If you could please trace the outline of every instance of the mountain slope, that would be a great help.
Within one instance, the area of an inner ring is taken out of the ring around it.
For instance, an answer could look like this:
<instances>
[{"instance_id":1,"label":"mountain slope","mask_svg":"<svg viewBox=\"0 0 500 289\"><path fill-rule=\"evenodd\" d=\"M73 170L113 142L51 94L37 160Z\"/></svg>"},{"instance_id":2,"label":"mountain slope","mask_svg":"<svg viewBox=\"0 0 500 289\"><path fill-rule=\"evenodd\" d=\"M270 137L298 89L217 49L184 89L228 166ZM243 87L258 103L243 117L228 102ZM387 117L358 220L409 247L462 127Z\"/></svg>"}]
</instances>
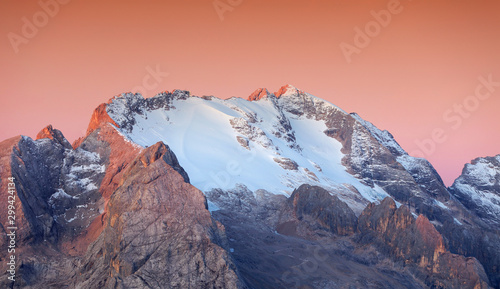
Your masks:
<instances>
[{"instance_id":1,"label":"mountain slope","mask_svg":"<svg viewBox=\"0 0 500 289\"><path fill-rule=\"evenodd\" d=\"M484 221L500 228L500 155L475 159L470 163L465 165L461 175L458 177L450 188L450 192L460 200L467 208L475 213Z\"/></svg>"},{"instance_id":2,"label":"mountain slope","mask_svg":"<svg viewBox=\"0 0 500 289\"><path fill-rule=\"evenodd\" d=\"M348 114L337 107L291 86L284 86L275 95L258 89L259 97L250 96L251 102L236 97L224 101L213 97L196 98L183 90L160 94L150 99L143 99L140 95L125 94L109 101L107 112L119 128L120 132L133 142L145 147L159 141L167 143L177 154L181 163L189 173L194 185L206 192L214 188L229 189L244 183L250 190L265 189L273 193L289 195L293 189L304 183L316 184L337 191L340 198L359 214L369 201L379 201L390 195L401 201L407 202L410 197L426 194L427 190L422 191L412 176L391 153L391 149L397 149L402 163L408 166L431 167L430 164L418 165L418 160L410 157L396 144L389 148L378 143L383 140L373 136L373 128L357 116ZM433 170L430 174L437 182L434 194L444 201L448 199L447 190Z\"/></svg>"}]
</instances>

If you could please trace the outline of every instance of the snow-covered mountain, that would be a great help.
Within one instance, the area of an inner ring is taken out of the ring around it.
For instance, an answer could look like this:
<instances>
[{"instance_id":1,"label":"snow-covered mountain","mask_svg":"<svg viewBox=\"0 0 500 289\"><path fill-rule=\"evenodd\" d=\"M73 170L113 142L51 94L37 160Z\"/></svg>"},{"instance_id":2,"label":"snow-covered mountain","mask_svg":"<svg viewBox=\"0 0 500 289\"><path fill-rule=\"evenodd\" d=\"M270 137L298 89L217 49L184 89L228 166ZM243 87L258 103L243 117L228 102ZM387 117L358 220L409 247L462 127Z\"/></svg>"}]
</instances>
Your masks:
<instances>
[{"instance_id":1,"label":"snow-covered mountain","mask_svg":"<svg viewBox=\"0 0 500 289\"><path fill-rule=\"evenodd\" d=\"M334 105L287 84L274 93L259 88L247 98L232 98L224 100L211 96L198 97L181 90L161 93L152 98L146 99L137 94L126 93L111 99L106 106L106 117L112 119L117 130L130 142L146 148L159 141L168 145L174 152L190 177L191 183L207 195L210 210L214 211L220 207L228 209L228 204L242 203L242 198L245 194L268 193L288 196L301 184L317 185L326 189L346 203L358 216L370 202L378 203L388 196L395 200L397 206L406 205L415 217L424 213L449 242L451 250L480 258L483 263L500 263L500 253L494 253L495 258L486 257L469 245L490 238L499 241L498 233L488 237L477 234L475 220L463 207L462 203L449 193L438 173L427 160L410 156L403 150L389 132L381 130L355 113L348 113ZM470 239L470 234L479 236Z\"/></svg>"},{"instance_id":2,"label":"snow-covered mountain","mask_svg":"<svg viewBox=\"0 0 500 289\"><path fill-rule=\"evenodd\" d=\"M497 216L498 208L499 157L475 160L448 191L429 161L408 155L389 132L381 130L355 113L348 113L328 102L287 84L274 93L260 88L246 98L221 99L211 96L195 97L187 91L176 90L145 99L140 94L124 93L98 106L93 114L86 134L71 146L60 132L48 125L34 140L27 137L13 138L0 143L2 192L7 192L7 178L14 175L20 207L16 211L19 217L18 245L25 259L20 271L27 276L22 287L35 288L49 284L71 288L114 287L159 288L169 287L190 288L295 288L329 288L355 285L367 288L488 288L488 284L500 287L500 235ZM303 266L309 262L317 266L311 271ZM0 247L7 246L7 239L1 239ZM0 210L0 219L8 214ZM61 275L70 276L60 282Z\"/></svg>"},{"instance_id":3,"label":"snow-covered mountain","mask_svg":"<svg viewBox=\"0 0 500 289\"><path fill-rule=\"evenodd\" d=\"M332 104L288 85L273 94L264 89L256 90L248 99L234 98L224 100L213 97L193 97L186 91L165 92L147 100L136 94L126 94L113 98L107 106L107 113L122 134L133 143L146 147L161 141L170 146L189 175L193 185L205 192L215 188L229 190L243 185L253 192L261 188L275 194L290 195L293 190L304 183L321 186L334 192L354 210L359 214L369 202L380 201L388 196L395 195L394 185L400 186L404 182L414 184L415 180L411 175L411 170L416 168L421 171L427 170L426 174L436 176L433 180L440 187L439 197L446 202L448 196L440 179L427 162L408 156L387 131L383 132L355 114L349 114ZM427 194L413 185L411 195L418 196ZM395 157L388 166L386 160L377 163L373 155L382 158ZM398 193L395 200L407 202L410 194L403 196ZM350 134L348 143L342 143L346 134ZM386 175L373 177L377 173Z\"/></svg>"},{"instance_id":4,"label":"snow-covered mountain","mask_svg":"<svg viewBox=\"0 0 500 289\"><path fill-rule=\"evenodd\" d=\"M450 192L455 196L470 210L477 214L484 221L495 225L500 229L500 155L492 157L478 158L473 160L463 168L462 174L455 181L450 188Z\"/></svg>"},{"instance_id":5,"label":"snow-covered mountain","mask_svg":"<svg viewBox=\"0 0 500 289\"><path fill-rule=\"evenodd\" d=\"M117 123L119 131L131 141L144 147L151 146L160 140L169 146L176 154L180 162L190 176L191 183L205 192L215 188L227 190L234 189L238 185L244 185L252 191L264 189L275 194L283 194L289 196L294 189L304 183L319 185L338 192L343 200L355 207L359 202L358 213L370 201L379 201L389 195L377 185L371 187L348 172L342 161L345 156L340 142L326 134L328 128L324 120L317 117L317 113L332 115L339 114L347 118L348 114L332 104L300 91L291 86L285 86L277 97L267 92L258 99L251 101L240 98L233 98L225 100L212 97L204 98L195 97L184 91L175 91L171 93L162 93L151 99L144 99L139 95L125 94L112 100L107 107L108 114ZM316 114L310 115L298 113L304 105L310 105ZM154 102L168 105L155 106Z\"/></svg>"}]
</instances>

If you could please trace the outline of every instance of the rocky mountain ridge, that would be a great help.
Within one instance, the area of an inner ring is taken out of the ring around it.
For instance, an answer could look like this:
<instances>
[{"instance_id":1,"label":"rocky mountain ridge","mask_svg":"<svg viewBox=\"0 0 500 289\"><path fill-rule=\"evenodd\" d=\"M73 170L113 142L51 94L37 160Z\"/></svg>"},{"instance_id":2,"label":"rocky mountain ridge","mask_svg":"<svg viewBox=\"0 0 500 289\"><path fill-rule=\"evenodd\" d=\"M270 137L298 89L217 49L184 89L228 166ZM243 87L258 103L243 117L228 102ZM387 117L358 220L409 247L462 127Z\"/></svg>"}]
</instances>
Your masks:
<instances>
[{"instance_id":1,"label":"rocky mountain ridge","mask_svg":"<svg viewBox=\"0 0 500 289\"><path fill-rule=\"evenodd\" d=\"M475 213L484 221L500 228L500 155L492 157L478 158L471 161L471 163L465 165L461 175L454 182L450 189L453 195L457 197L464 206Z\"/></svg>"},{"instance_id":2,"label":"rocky mountain ridge","mask_svg":"<svg viewBox=\"0 0 500 289\"><path fill-rule=\"evenodd\" d=\"M39 133L36 140L19 136L0 144L2 190L7 176L15 177L19 206L16 211L19 217L18 246L23 263L18 269L21 282L0 281L7 286L34 288L45 286L80 288L278 288L330 288L335 285L359 288L384 288L388 279L391 288L487 288L500 286L500 234L495 216L499 169L497 158L480 159L473 162L449 190L428 161L409 156L387 131L382 131L356 114L350 114L325 101L288 85L273 93L260 88L246 100L238 98L223 100L211 96L197 97L186 91L163 92L148 100L137 94L122 94L97 107L92 116L86 135L71 146L60 132L49 125ZM296 272L309 260L303 247L326 251L328 258L315 258L315 270ZM349 266L343 272L335 258L348 261ZM262 250L258 257L246 248ZM362 257L368 251L379 257ZM3 234L0 248L8 243ZM3 221L7 212L0 212Z\"/></svg>"}]
</instances>

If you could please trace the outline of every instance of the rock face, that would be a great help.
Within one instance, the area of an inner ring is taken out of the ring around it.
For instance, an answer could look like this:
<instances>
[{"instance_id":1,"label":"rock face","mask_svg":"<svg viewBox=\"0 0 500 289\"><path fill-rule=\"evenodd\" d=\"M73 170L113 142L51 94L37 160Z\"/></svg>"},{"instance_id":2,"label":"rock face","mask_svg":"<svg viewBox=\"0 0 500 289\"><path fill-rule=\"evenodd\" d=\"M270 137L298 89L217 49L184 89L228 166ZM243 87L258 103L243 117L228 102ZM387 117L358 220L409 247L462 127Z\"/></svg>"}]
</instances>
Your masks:
<instances>
[{"instance_id":1,"label":"rock face","mask_svg":"<svg viewBox=\"0 0 500 289\"><path fill-rule=\"evenodd\" d=\"M183 180L185 178L169 165L173 153L161 142L142 152L128 167L124 174L119 188L111 197L107 207L107 219L104 230L98 238L89 248L83 261L82 271L76 282L75 288L242 288L234 266L226 251L220 245L224 245L225 237L222 226L213 221L207 209L204 194Z\"/></svg>"},{"instance_id":2,"label":"rock face","mask_svg":"<svg viewBox=\"0 0 500 289\"><path fill-rule=\"evenodd\" d=\"M9 182L10 184L9 178L13 178L13 171L11 166L13 153L17 143L21 141L23 137L13 137L15 138L8 139L0 143L0 166L1 188L0 196L5 200L8 200ZM34 221L32 210L27 212L27 217L18 204L14 210L16 217L16 222L18 226L17 235L17 240L21 243L28 239L32 236L33 225L30 225L30 221ZM2 222L1 227L0 247L3 253L7 251L8 242L6 224L8 217L8 210L2 209L0 211L0 215ZM14 194L13 192L13 196L18 203L21 195L17 188ZM36 202L36 199L32 200Z\"/></svg>"},{"instance_id":3,"label":"rock face","mask_svg":"<svg viewBox=\"0 0 500 289\"><path fill-rule=\"evenodd\" d=\"M310 220L317 223L318 227L330 231L335 234L342 236L351 235L356 231L357 223L357 218L353 211L343 202L339 200L336 196L332 195L323 188L309 185L303 185L296 189L288 200L288 204L292 207L296 218L300 221L306 220Z\"/></svg>"},{"instance_id":4,"label":"rock face","mask_svg":"<svg viewBox=\"0 0 500 289\"><path fill-rule=\"evenodd\" d=\"M248 98L249 101L254 101L259 100L263 98L268 97L270 94L268 90L264 88L259 88L251 94Z\"/></svg>"},{"instance_id":5,"label":"rock face","mask_svg":"<svg viewBox=\"0 0 500 289\"><path fill-rule=\"evenodd\" d=\"M83 150L72 150L70 145L60 132L49 127L40 132L39 136L48 136L35 141L26 137L17 138L2 143L3 148L2 167L7 175L15 178L17 197L17 206L16 216L19 226L17 233L20 244L33 242L37 243L46 240L54 242L62 238L66 229L73 227L68 231L73 231L75 223L70 225L78 205L84 203L88 206L97 188L96 184L102 177L100 158ZM86 214L87 208L82 208L81 214Z\"/></svg>"},{"instance_id":6,"label":"rock face","mask_svg":"<svg viewBox=\"0 0 500 289\"><path fill-rule=\"evenodd\" d=\"M213 191L207 196L221 209L212 213L226 228L236 265L249 286L256 288L300 288L306 285L312 288L333 288L356 285L365 288L489 288L487 276L481 264L475 259L451 253L447 250L442 236L423 214L415 219L406 206L397 207L393 199L387 197L380 204L370 203L358 218L346 204L321 187L302 185L287 199L283 197L269 198L262 191L255 197L245 187L235 191ZM241 203L234 202L233 194L240 197ZM351 277L345 277L346 271Z\"/></svg>"},{"instance_id":7,"label":"rock face","mask_svg":"<svg viewBox=\"0 0 500 289\"><path fill-rule=\"evenodd\" d=\"M105 104L100 104L95 110L91 118L87 131L87 135L88 135L98 128L104 124L109 123L118 126L113 119L110 118L106 110L107 110L107 105Z\"/></svg>"},{"instance_id":8,"label":"rock face","mask_svg":"<svg viewBox=\"0 0 500 289\"><path fill-rule=\"evenodd\" d=\"M48 126L41 130L37 135L36 140L46 138L57 141L59 144L68 149L70 149L71 145L66 139L63 135L61 131L58 130L53 128L52 125L48 125Z\"/></svg>"},{"instance_id":9,"label":"rock face","mask_svg":"<svg viewBox=\"0 0 500 289\"><path fill-rule=\"evenodd\" d=\"M265 191L258 191L255 195L246 188L242 187L229 191L218 190L210 192L208 196L220 209L212 212L212 216L224 224L229 241L230 251L243 280L252 288L428 288L404 268L398 265L369 245L360 245L355 241L356 217L346 204L332 196L322 188L306 185L295 190L293 200L280 195L275 195ZM314 209L310 211L306 201L312 201ZM350 220L342 222L348 225L344 229L339 221L347 220L347 216ZM231 196L241 197L240 202L235 202ZM342 236L336 233L347 233L350 235Z\"/></svg>"},{"instance_id":10,"label":"rock face","mask_svg":"<svg viewBox=\"0 0 500 289\"><path fill-rule=\"evenodd\" d=\"M474 258L469 258L451 253L445 249L443 238L427 218L421 215L415 220L411 215L407 207L402 206L398 208L392 199L387 198L378 205L371 204L360 214L358 229L360 233L360 242L371 244L375 243L378 248L387 253L397 260L401 260L407 265L417 267L418 271L426 275L425 282L430 288L489 288L486 274L480 263Z\"/></svg>"},{"instance_id":11,"label":"rock face","mask_svg":"<svg viewBox=\"0 0 500 289\"><path fill-rule=\"evenodd\" d=\"M2 151L2 173L6 177L1 181L4 187L7 176L15 178L16 196L16 257L23 262L17 262L18 277L16 283L6 280L6 276L2 276L0 282L5 287L13 285L21 287L35 288L40 286L44 287L46 279L39 280L37 276L44 276L58 280L64 280L61 275L70 274L74 268L71 257L65 255L74 253L74 249L65 247L66 243L82 233L99 214L100 198L98 188L104 174L105 167L103 159L99 155L79 148L74 151L61 133L49 126L38 134L40 139L34 140L27 137L14 138L1 143ZM3 249L7 244L1 243ZM2 270L6 266L2 263Z\"/></svg>"}]
</instances>

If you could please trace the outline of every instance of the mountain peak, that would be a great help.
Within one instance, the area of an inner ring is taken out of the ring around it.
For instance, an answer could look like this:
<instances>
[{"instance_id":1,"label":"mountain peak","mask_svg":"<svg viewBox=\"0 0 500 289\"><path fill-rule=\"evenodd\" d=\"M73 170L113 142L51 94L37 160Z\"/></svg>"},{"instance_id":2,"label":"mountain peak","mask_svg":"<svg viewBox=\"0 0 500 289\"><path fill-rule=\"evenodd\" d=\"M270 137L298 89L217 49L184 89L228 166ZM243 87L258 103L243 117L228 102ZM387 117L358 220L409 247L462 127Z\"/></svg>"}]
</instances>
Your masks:
<instances>
[{"instance_id":1,"label":"mountain peak","mask_svg":"<svg viewBox=\"0 0 500 289\"><path fill-rule=\"evenodd\" d=\"M294 95L303 92L290 84L287 84L283 86L275 93L271 93L265 88L259 88L252 93L247 99L247 100L251 101L255 101L268 97L272 95L278 98L282 96Z\"/></svg>"},{"instance_id":2,"label":"mountain peak","mask_svg":"<svg viewBox=\"0 0 500 289\"><path fill-rule=\"evenodd\" d=\"M269 91L265 88L259 88L253 92L247 99L250 101L256 101L261 99L264 98L268 97L270 95Z\"/></svg>"},{"instance_id":3,"label":"mountain peak","mask_svg":"<svg viewBox=\"0 0 500 289\"><path fill-rule=\"evenodd\" d=\"M45 138L48 138L57 142L62 145L62 146L67 148L71 148L71 144L67 141L62 132L58 130L53 128L53 126L49 124L49 125L44 128L37 134L36 139L37 140Z\"/></svg>"},{"instance_id":4,"label":"mountain peak","mask_svg":"<svg viewBox=\"0 0 500 289\"><path fill-rule=\"evenodd\" d=\"M287 85L281 87L278 91L273 94L278 98L284 95L291 95L300 93L301 91L295 87L289 84L285 84Z\"/></svg>"},{"instance_id":5,"label":"mountain peak","mask_svg":"<svg viewBox=\"0 0 500 289\"><path fill-rule=\"evenodd\" d=\"M94 111L91 118L87 131L87 136L91 133L101 125L101 124L109 122L117 127L119 127L119 126L108 114L106 109L107 105L106 103L103 103L97 107Z\"/></svg>"},{"instance_id":6,"label":"mountain peak","mask_svg":"<svg viewBox=\"0 0 500 289\"><path fill-rule=\"evenodd\" d=\"M37 135L36 140L44 138L54 139L55 134L55 130L54 130L52 125L49 124L49 125L42 129Z\"/></svg>"}]
</instances>

